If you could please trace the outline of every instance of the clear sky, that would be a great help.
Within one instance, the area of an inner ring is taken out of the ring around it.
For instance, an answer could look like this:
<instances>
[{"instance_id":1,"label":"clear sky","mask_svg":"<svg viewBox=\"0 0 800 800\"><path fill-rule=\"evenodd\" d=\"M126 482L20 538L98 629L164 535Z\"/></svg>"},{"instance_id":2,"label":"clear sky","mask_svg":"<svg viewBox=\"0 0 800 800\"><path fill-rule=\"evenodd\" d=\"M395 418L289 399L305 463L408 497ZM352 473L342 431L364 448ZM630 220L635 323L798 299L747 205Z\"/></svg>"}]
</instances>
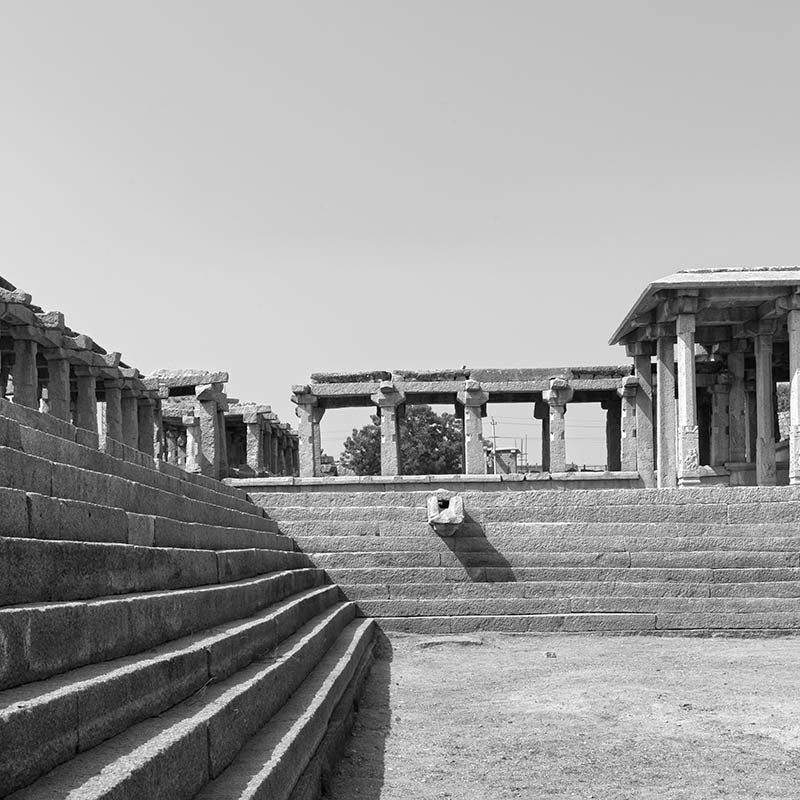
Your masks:
<instances>
[{"instance_id":1,"label":"clear sky","mask_svg":"<svg viewBox=\"0 0 800 800\"><path fill-rule=\"evenodd\" d=\"M800 259L799 168L800 2L717 0L539 2L535 0L326 0L321 2L1 0L0 19L0 272L47 309L64 310L69 324L146 372L159 367L227 368L230 395L267 403L294 425L290 388L314 371L462 366L537 366L625 362L624 351L605 342L646 282L687 266L799 263ZM518 437L534 431L527 408L494 406L499 436ZM568 455L591 461L601 437L598 411ZM328 452L339 452L332 431L345 432L350 420L338 416L325 441Z\"/></svg>"}]
</instances>

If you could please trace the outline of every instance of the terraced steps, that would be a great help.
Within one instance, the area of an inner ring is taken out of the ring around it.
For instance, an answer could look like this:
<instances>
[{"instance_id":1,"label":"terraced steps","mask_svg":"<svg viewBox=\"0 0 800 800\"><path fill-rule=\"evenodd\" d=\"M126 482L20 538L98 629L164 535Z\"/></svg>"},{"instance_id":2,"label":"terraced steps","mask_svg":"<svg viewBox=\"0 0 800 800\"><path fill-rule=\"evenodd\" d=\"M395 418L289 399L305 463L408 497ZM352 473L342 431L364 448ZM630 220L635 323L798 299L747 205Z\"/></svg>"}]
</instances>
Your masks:
<instances>
[{"instance_id":1,"label":"terraced steps","mask_svg":"<svg viewBox=\"0 0 800 800\"><path fill-rule=\"evenodd\" d=\"M299 779L309 798L318 795L321 768L352 720L354 703L371 658L373 622L355 619L357 609L270 519L240 491L154 463L142 454L121 447L121 459L92 449L91 435L28 410L10 409L0 402L0 779L0 796L19 798L192 798L212 780L221 780L253 736L278 735L279 748L291 753L292 769L272 770L287 797ZM297 723L299 702L307 705L302 726ZM259 769L271 762L263 753Z\"/></svg>"},{"instance_id":2,"label":"terraced steps","mask_svg":"<svg viewBox=\"0 0 800 800\"><path fill-rule=\"evenodd\" d=\"M454 537L438 537L426 523L426 492L390 491L342 491L280 492L275 486L261 491L250 482L251 496L342 589L365 616L375 617L386 629L425 632L463 632L471 629L644 631L799 630L800 622L796 600L800 595L800 490L793 487L712 487L672 490L526 490L462 492L467 519Z\"/></svg>"}]
</instances>

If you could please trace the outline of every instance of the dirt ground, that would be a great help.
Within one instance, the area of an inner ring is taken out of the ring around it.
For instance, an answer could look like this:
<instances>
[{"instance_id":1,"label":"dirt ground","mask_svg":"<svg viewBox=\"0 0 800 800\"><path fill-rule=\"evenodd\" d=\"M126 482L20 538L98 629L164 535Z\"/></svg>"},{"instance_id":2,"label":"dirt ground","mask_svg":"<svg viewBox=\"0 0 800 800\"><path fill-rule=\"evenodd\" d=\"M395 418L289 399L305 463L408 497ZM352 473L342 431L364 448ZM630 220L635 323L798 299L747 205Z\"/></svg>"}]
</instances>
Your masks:
<instances>
[{"instance_id":1,"label":"dirt ground","mask_svg":"<svg viewBox=\"0 0 800 800\"><path fill-rule=\"evenodd\" d=\"M601 798L605 800L676 800L800 798L800 638L769 639L609 637L585 635L533 635L481 634L463 637L391 636L387 656L374 664L350 743L326 794L328 800L399 799Z\"/></svg>"}]
</instances>

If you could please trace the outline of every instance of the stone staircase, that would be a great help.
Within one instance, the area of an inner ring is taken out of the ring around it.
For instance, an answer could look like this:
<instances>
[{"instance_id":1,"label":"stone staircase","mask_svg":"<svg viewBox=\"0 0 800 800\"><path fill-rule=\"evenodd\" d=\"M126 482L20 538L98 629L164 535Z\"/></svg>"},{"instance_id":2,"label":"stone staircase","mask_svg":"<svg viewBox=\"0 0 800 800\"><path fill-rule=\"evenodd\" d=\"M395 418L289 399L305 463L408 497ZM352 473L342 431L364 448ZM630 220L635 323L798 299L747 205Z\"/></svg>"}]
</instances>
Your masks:
<instances>
[{"instance_id":1,"label":"stone staircase","mask_svg":"<svg viewBox=\"0 0 800 800\"><path fill-rule=\"evenodd\" d=\"M454 538L440 537L426 524L425 491L326 491L320 486L306 492L251 489L251 495L314 562L358 605L360 615L376 618L385 630L430 633L460 633L486 629L502 631L585 631L683 633L796 631L800 626L800 490L792 488L719 487L667 490L628 489L463 491L467 520Z\"/></svg>"},{"instance_id":2,"label":"stone staircase","mask_svg":"<svg viewBox=\"0 0 800 800\"><path fill-rule=\"evenodd\" d=\"M372 659L374 622L357 617L355 603L343 600L337 587L240 491L152 460L127 448L120 459L95 449L78 428L0 399L0 651L0 796L23 800L87 798L313 798L319 795L321 777L336 759L352 720L354 703Z\"/></svg>"}]
</instances>

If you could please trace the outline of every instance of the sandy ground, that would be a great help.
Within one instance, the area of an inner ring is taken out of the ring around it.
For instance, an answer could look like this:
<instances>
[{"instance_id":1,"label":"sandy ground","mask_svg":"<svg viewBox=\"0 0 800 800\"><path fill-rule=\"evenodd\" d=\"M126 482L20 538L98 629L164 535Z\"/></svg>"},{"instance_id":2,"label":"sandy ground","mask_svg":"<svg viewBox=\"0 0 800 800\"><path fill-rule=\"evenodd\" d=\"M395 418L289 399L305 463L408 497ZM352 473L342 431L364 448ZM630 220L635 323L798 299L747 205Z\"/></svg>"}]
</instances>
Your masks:
<instances>
[{"instance_id":1,"label":"sandy ground","mask_svg":"<svg viewBox=\"0 0 800 800\"><path fill-rule=\"evenodd\" d=\"M800 798L800 638L727 639L482 634L468 637L392 636L385 657L374 664L348 749L326 792L328 800L438 798L489 800L510 798L697 799Z\"/></svg>"}]
</instances>

